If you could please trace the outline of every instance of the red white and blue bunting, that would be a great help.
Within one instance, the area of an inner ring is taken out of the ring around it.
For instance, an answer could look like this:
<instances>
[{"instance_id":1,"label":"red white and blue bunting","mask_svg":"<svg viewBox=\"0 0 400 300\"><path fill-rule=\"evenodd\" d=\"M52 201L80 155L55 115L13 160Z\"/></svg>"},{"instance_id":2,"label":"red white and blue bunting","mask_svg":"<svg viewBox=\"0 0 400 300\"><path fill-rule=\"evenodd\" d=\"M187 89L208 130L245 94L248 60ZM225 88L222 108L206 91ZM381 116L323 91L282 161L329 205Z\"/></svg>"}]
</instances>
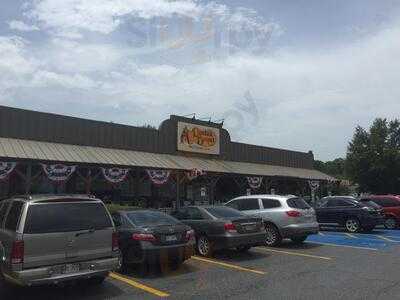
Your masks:
<instances>
[{"instance_id":1,"label":"red white and blue bunting","mask_svg":"<svg viewBox=\"0 0 400 300\"><path fill-rule=\"evenodd\" d=\"M117 168L100 168L102 169L102 173L105 179L111 183L119 183L124 182L129 172L129 169Z\"/></svg>"},{"instance_id":2,"label":"red white and blue bunting","mask_svg":"<svg viewBox=\"0 0 400 300\"><path fill-rule=\"evenodd\" d=\"M310 180L308 181L311 191L313 192L317 191L319 187L319 181L315 180Z\"/></svg>"},{"instance_id":3,"label":"red white and blue bunting","mask_svg":"<svg viewBox=\"0 0 400 300\"><path fill-rule=\"evenodd\" d=\"M262 183L263 177L247 177L247 180L249 185L251 189L256 189L260 188L260 187Z\"/></svg>"},{"instance_id":4,"label":"red white and blue bunting","mask_svg":"<svg viewBox=\"0 0 400 300\"><path fill-rule=\"evenodd\" d=\"M43 170L47 176L51 181L61 182L63 181L67 181L71 175L75 172L76 166L69 166L61 164L51 164L53 165L42 164Z\"/></svg>"},{"instance_id":5,"label":"red white and blue bunting","mask_svg":"<svg viewBox=\"0 0 400 300\"><path fill-rule=\"evenodd\" d=\"M205 171L197 169L192 169L191 171L185 172L186 176L189 181L191 181L199 177L199 176L203 176L207 173Z\"/></svg>"},{"instance_id":6,"label":"red white and blue bunting","mask_svg":"<svg viewBox=\"0 0 400 300\"><path fill-rule=\"evenodd\" d=\"M146 170L147 173L149 177L153 184L160 185L161 185L165 184L168 180L170 176L171 171L165 170Z\"/></svg>"},{"instance_id":7,"label":"red white and blue bunting","mask_svg":"<svg viewBox=\"0 0 400 300\"><path fill-rule=\"evenodd\" d=\"M0 180L4 180L8 178L8 176L12 173L15 168L17 164L16 162L0 162Z\"/></svg>"}]
</instances>

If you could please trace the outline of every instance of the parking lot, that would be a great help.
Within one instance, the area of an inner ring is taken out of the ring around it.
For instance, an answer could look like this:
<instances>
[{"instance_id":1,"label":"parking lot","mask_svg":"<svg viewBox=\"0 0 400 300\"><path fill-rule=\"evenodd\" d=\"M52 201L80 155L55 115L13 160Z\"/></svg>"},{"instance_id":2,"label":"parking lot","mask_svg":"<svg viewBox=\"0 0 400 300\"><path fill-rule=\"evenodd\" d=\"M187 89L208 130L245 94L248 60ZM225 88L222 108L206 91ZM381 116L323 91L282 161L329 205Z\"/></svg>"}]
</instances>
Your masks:
<instances>
[{"instance_id":1,"label":"parking lot","mask_svg":"<svg viewBox=\"0 0 400 300\"><path fill-rule=\"evenodd\" d=\"M297 245L287 242L277 248L256 247L244 254L232 250L216 253L213 258L194 257L188 261L178 270L172 271L165 267L155 268L148 274L144 275L134 270L124 275L112 273L102 287L90 286L79 283L75 286L59 287L38 287L12 291L12 295L3 295L1 299L132 299L155 299L165 297L173 299L264 299L268 297L284 299L336 299L340 298L363 299L397 299L400 294L399 266L400 232L377 229L372 234L350 234L336 230L322 230L319 235L312 236L302 245Z\"/></svg>"}]
</instances>

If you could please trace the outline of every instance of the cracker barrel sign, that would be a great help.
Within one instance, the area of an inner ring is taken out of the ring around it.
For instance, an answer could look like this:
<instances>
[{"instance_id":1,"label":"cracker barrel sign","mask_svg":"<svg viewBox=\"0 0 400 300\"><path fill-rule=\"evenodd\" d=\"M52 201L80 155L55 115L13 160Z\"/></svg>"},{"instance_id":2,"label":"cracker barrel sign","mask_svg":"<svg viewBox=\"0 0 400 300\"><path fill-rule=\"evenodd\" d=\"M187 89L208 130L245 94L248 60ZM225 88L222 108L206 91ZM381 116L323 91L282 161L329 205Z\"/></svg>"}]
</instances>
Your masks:
<instances>
[{"instance_id":1,"label":"cracker barrel sign","mask_svg":"<svg viewBox=\"0 0 400 300\"><path fill-rule=\"evenodd\" d=\"M220 152L220 133L218 128L209 127L181 122L178 122L178 139L177 144L179 152L180 151L194 152L206 154L211 154L218 155Z\"/></svg>"}]
</instances>

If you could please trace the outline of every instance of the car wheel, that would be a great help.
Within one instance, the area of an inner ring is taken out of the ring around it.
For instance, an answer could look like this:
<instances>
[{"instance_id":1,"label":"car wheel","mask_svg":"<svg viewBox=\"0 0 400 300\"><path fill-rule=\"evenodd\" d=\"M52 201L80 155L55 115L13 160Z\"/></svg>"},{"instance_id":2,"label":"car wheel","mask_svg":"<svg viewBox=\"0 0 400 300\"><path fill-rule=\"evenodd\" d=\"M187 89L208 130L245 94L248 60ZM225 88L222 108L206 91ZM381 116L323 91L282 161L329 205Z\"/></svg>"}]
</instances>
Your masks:
<instances>
[{"instance_id":1,"label":"car wheel","mask_svg":"<svg viewBox=\"0 0 400 300\"><path fill-rule=\"evenodd\" d=\"M292 237L291 239L293 243L298 244L300 244L304 242L307 238L307 236L295 236L297 237Z\"/></svg>"},{"instance_id":2,"label":"car wheel","mask_svg":"<svg viewBox=\"0 0 400 300\"><path fill-rule=\"evenodd\" d=\"M251 246L240 246L236 248L237 251L242 252L246 252L250 250L251 248Z\"/></svg>"},{"instance_id":3,"label":"car wheel","mask_svg":"<svg viewBox=\"0 0 400 300\"><path fill-rule=\"evenodd\" d=\"M212 252L212 247L211 243L207 237L205 236L200 236L197 240L197 252L201 255L207 257L211 256Z\"/></svg>"},{"instance_id":4,"label":"car wheel","mask_svg":"<svg viewBox=\"0 0 400 300\"><path fill-rule=\"evenodd\" d=\"M273 246L271 247L277 246L281 243L282 239L282 238L278 230L275 225L267 223L265 226L266 234L265 244L268 246Z\"/></svg>"},{"instance_id":5,"label":"car wheel","mask_svg":"<svg viewBox=\"0 0 400 300\"><path fill-rule=\"evenodd\" d=\"M386 229L396 229L398 224L397 223L396 219L392 218L387 218L385 221L384 225Z\"/></svg>"},{"instance_id":6,"label":"car wheel","mask_svg":"<svg viewBox=\"0 0 400 300\"><path fill-rule=\"evenodd\" d=\"M361 226L360 227L360 222L355 218L348 218L345 223L345 227L348 232L354 233L359 231Z\"/></svg>"}]
</instances>

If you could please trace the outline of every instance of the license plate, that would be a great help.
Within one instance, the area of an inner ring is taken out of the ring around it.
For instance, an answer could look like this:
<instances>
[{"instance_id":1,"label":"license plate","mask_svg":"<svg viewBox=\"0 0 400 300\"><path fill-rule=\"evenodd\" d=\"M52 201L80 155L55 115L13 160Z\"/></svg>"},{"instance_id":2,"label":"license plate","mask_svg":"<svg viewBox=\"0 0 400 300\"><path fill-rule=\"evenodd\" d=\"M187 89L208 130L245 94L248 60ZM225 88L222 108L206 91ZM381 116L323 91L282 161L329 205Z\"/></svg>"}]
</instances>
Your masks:
<instances>
[{"instance_id":1,"label":"license plate","mask_svg":"<svg viewBox=\"0 0 400 300\"><path fill-rule=\"evenodd\" d=\"M67 264L65 267L65 273L68 274L72 273L76 273L80 271L80 267L79 264Z\"/></svg>"},{"instance_id":2,"label":"license plate","mask_svg":"<svg viewBox=\"0 0 400 300\"><path fill-rule=\"evenodd\" d=\"M177 237L174 235L168 235L170 236L166 236L166 241L168 242L177 241Z\"/></svg>"}]
</instances>

